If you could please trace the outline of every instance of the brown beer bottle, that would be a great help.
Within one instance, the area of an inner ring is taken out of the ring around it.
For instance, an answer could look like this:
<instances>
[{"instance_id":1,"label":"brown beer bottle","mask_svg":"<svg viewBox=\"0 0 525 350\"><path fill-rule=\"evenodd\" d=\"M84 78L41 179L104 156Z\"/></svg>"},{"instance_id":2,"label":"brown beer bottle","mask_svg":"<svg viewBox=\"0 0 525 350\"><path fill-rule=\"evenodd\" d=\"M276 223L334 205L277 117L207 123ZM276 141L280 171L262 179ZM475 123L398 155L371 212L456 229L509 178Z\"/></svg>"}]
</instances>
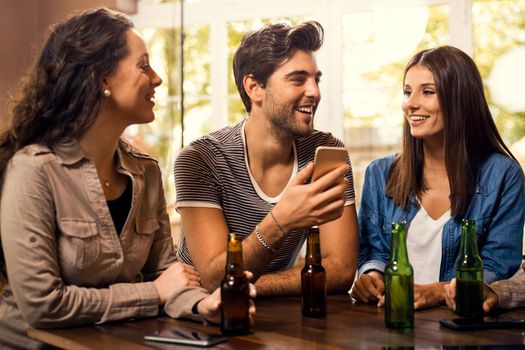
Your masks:
<instances>
[{"instance_id":1,"label":"brown beer bottle","mask_svg":"<svg viewBox=\"0 0 525 350\"><path fill-rule=\"evenodd\" d=\"M307 251L305 259L305 265L301 272L302 302L302 315L308 317L322 317L326 316L326 274L325 270L321 264L322 260L320 248L319 228L316 226L310 228L307 239Z\"/></svg>"},{"instance_id":2,"label":"brown beer bottle","mask_svg":"<svg viewBox=\"0 0 525 350\"><path fill-rule=\"evenodd\" d=\"M243 261L242 244L236 234L230 233L228 238L227 259L225 276L221 284L221 333L229 336L242 335L249 333L249 283L244 273Z\"/></svg>"}]
</instances>

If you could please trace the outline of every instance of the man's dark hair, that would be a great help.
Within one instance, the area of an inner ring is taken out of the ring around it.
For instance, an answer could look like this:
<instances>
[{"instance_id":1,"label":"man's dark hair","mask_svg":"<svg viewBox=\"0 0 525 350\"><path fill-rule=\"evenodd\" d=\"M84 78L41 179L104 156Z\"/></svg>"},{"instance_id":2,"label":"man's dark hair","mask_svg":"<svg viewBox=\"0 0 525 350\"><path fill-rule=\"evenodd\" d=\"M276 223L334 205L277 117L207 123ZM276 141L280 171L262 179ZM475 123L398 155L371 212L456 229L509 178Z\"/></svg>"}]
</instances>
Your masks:
<instances>
[{"instance_id":1,"label":"man's dark hair","mask_svg":"<svg viewBox=\"0 0 525 350\"><path fill-rule=\"evenodd\" d=\"M312 51L316 51L322 46L324 34L324 30L320 23L313 21L308 21L294 27L284 24L276 24L268 25L256 31L250 32L244 35L238 48L235 53L233 60L233 69L235 81L242 100L248 113L250 113L252 105L250 99L245 90L243 84L243 80L245 76L250 75L264 87L268 79L277 68L281 64L297 50Z\"/></svg>"}]
</instances>

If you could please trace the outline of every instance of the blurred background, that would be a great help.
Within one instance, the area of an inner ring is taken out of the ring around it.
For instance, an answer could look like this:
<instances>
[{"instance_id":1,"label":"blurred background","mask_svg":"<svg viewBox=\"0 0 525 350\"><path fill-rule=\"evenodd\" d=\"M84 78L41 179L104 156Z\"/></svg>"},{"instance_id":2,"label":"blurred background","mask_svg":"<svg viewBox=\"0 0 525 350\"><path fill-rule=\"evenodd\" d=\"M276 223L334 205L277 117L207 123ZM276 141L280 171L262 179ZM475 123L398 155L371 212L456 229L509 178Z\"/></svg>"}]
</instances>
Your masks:
<instances>
[{"instance_id":1,"label":"blurred background","mask_svg":"<svg viewBox=\"0 0 525 350\"><path fill-rule=\"evenodd\" d=\"M446 44L458 47L472 56L480 69L493 116L504 139L521 163L525 166L525 86L525 11L525 0L248 0L165 0L0 0L0 122L4 122L9 96L14 93L19 78L31 63L32 56L45 37L48 26L74 11L100 5L126 12L143 35L150 50L151 64L165 82L156 92L156 119L152 124L131 127L125 132L128 139L157 158L163 171L168 202L172 206L176 198L172 170L174 160L182 146L209 132L242 119L246 115L233 80L232 56L244 33L268 23L281 22L294 24L309 20L319 21L325 29L325 44L318 54L318 64L323 73L321 85L322 101L316 115L316 128L331 132L345 142L353 164L355 188L359 202L364 171L371 160L398 151L400 147L402 115L401 109L403 69L407 61L416 51ZM170 210L175 236L178 222L177 214Z\"/></svg>"}]
</instances>

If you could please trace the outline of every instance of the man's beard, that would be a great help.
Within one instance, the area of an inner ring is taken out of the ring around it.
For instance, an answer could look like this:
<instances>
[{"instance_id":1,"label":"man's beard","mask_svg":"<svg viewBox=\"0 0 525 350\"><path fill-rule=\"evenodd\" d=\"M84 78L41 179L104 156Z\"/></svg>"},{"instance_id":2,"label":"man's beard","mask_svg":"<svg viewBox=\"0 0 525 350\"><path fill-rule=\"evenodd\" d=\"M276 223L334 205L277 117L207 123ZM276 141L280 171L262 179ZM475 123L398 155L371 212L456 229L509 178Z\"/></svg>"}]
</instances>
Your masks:
<instances>
[{"instance_id":1,"label":"man's beard","mask_svg":"<svg viewBox=\"0 0 525 350\"><path fill-rule=\"evenodd\" d=\"M312 127L307 127L301 128L295 117L296 106L289 106L284 104L278 105L271 94L268 94L265 103L267 105L266 110L267 116L271 126L271 133L279 139L298 139L310 135L313 130L313 115L311 120Z\"/></svg>"}]
</instances>

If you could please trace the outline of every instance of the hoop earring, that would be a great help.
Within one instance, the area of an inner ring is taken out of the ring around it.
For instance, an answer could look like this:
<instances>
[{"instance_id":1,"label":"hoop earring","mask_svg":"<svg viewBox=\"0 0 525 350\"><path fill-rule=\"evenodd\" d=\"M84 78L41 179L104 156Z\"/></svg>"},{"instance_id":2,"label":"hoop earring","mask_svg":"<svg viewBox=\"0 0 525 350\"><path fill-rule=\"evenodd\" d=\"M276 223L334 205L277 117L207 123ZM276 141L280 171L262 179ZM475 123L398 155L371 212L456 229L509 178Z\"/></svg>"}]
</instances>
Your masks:
<instances>
[{"instance_id":1,"label":"hoop earring","mask_svg":"<svg viewBox=\"0 0 525 350\"><path fill-rule=\"evenodd\" d=\"M106 97L110 97L111 95L111 91L108 89L104 89L103 91L103 95Z\"/></svg>"}]
</instances>

